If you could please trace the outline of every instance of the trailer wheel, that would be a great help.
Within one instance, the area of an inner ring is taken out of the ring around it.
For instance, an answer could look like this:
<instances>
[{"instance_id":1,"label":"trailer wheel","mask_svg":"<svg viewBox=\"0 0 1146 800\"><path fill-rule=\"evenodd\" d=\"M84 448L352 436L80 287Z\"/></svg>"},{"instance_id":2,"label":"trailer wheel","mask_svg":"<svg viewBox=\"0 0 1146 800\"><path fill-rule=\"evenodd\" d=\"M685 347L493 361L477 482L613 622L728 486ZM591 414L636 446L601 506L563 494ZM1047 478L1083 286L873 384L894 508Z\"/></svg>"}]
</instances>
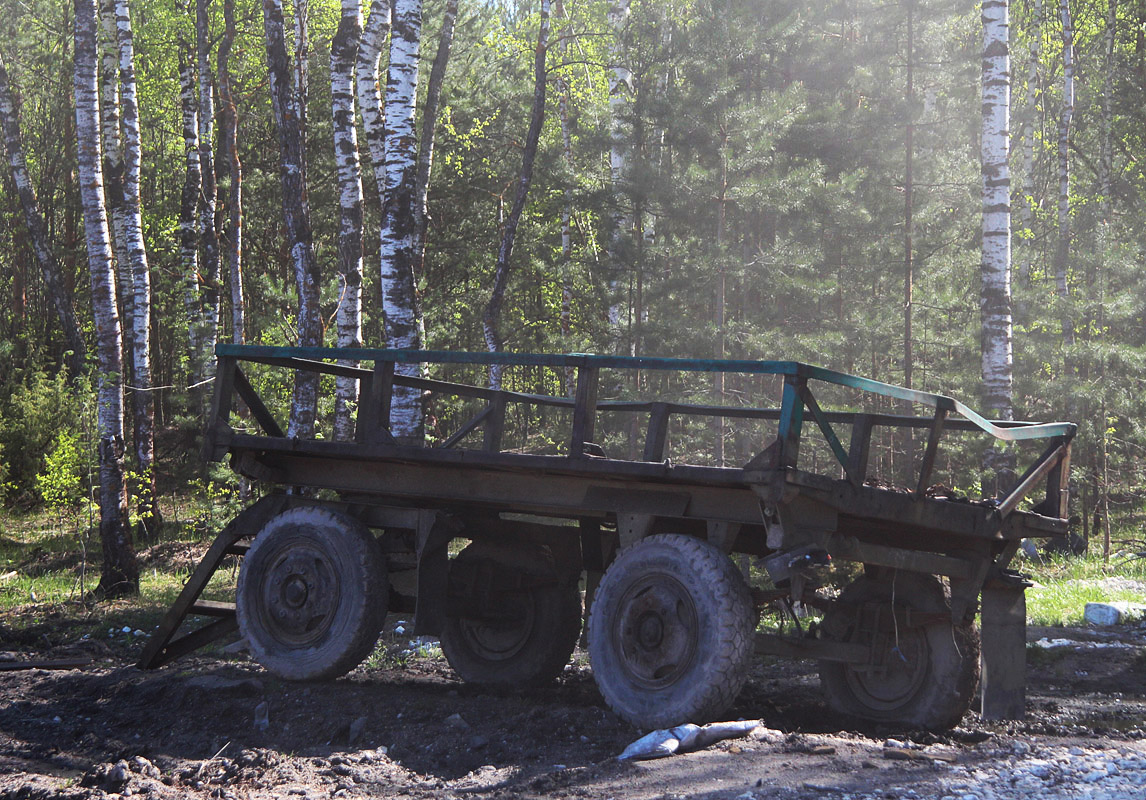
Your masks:
<instances>
[{"instance_id":1,"label":"trailer wheel","mask_svg":"<svg viewBox=\"0 0 1146 800\"><path fill-rule=\"evenodd\" d=\"M258 534L242 562L237 588L237 614L240 630L247 639L254 658L270 672L286 680L316 680L337 678L351 670L371 652L386 616L388 593L387 576L380 547L365 526L352 518L318 507L298 507L273 517Z\"/></svg>"},{"instance_id":2,"label":"trailer wheel","mask_svg":"<svg viewBox=\"0 0 1146 800\"><path fill-rule=\"evenodd\" d=\"M933 576L900 572L891 581L862 577L847 586L823 622L823 629L836 639L872 647L872 665L856 665L825 661L820 663L821 683L830 706L843 713L875 721L935 730L947 729L957 724L968 710L979 682L979 635L973 623L953 624L950 618L950 602L943 584ZM924 625L909 626L895 622L888 626L892 605L936 615ZM872 610L877 607L884 620L881 624L874 623Z\"/></svg>"},{"instance_id":3,"label":"trailer wheel","mask_svg":"<svg viewBox=\"0 0 1146 800\"><path fill-rule=\"evenodd\" d=\"M596 593L590 618L588 640L593 675L606 702L620 716L639 728L667 728L680 723L710 721L729 707L745 683L752 654L756 615L746 582L729 557L709 542L682 535L663 534L647 537L622 552L608 568Z\"/></svg>"},{"instance_id":4,"label":"trailer wheel","mask_svg":"<svg viewBox=\"0 0 1146 800\"><path fill-rule=\"evenodd\" d=\"M554 680L568 663L580 633L582 614L581 597L576 582L560 582L549 564L548 551L522 544L514 553L473 543L451 561L450 586L451 599L462 606L463 613L449 613L441 635L441 646L450 666L465 682L504 688L542 686ZM472 577L484 568L492 571L486 575L496 575L494 590L482 600L469 594L474 591ZM506 590L504 584L527 575L522 586ZM549 573L552 579L537 576Z\"/></svg>"}]
</instances>

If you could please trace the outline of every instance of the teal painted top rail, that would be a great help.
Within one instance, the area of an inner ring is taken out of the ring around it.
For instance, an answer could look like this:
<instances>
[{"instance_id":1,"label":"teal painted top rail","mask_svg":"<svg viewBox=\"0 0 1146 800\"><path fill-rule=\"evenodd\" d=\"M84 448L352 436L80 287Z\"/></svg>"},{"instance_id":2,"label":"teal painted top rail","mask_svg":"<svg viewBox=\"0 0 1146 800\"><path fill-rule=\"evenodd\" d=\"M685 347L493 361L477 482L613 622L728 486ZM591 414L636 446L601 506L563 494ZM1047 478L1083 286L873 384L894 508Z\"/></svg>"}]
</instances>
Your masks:
<instances>
[{"instance_id":1,"label":"teal painted top rail","mask_svg":"<svg viewBox=\"0 0 1146 800\"><path fill-rule=\"evenodd\" d=\"M794 361L699 359L631 356L615 356L575 353L565 354L407 350L367 348L279 347L220 343L215 346L216 356L243 359L355 360L409 364L425 363L592 368L636 369L689 372L717 372L751 374L770 374L818 380L957 413L1001 441L1017 441L1067 436L1073 438L1077 425L1067 422L1011 422L1001 425L982 416L964 404L950 397L916 390Z\"/></svg>"}]
</instances>

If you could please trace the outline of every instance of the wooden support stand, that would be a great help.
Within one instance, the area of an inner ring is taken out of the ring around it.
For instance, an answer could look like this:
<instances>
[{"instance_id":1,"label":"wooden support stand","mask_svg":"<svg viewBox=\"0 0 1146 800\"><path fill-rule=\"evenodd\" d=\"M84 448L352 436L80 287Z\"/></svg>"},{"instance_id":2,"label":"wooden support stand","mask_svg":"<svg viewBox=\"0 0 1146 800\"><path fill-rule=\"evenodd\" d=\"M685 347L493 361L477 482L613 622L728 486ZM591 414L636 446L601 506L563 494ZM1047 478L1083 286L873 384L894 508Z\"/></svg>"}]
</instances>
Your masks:
<instances>
[{"instance_id":1,"label":"wooden support stand","mask_svg":"<svg viewBox=\"0 0 1146 800\"><path fill-rule=\"evenodd\" d=\"M981 618L982 672L981 687L982 717L988 720L1022 719L1025 715L1025 673L1026 623L1025 584L1020 581L991 581L982 590Z\"/></svg>"}]
</instances>

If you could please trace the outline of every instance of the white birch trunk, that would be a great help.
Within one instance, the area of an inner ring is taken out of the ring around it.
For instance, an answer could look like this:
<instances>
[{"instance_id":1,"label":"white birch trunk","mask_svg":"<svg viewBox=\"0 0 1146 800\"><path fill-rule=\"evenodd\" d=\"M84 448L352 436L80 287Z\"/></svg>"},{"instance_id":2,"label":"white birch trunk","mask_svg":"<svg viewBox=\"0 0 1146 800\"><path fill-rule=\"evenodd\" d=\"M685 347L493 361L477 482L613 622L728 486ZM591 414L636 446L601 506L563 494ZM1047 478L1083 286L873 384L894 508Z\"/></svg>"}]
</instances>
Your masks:
<instances>
[{"instance_id":1,"label":"white birch trunk","mask_svg":"<svg viewBox=\"0 0 1146 800\"><path fill-rule=\"evenodd\" d=\"M232 344L245 343L245 307L242 260L243 211L242 199L243 166L238 153L238 115L234 98L229 66L231 53L237 34L235 19L234 0L224 0L225 33L219 45L218 58L221 129L220 137L228 183L227 192L227 222L225 233L226 254L230 283Z\"/></svg>"},{"instance_id":2,"label":"white birch trunk","mask_svg":"<svg viewBox=\"0 0 1146 800\"><path fill-rule=\"evenodd\" d=\"M1056 289L1062 305L1061 331L1064 346L1072 345L1074 341L1073 318L1070 310L1069 259L1072 234L1071 229L1069 191L1070 187L1069 142L1074 106L1074 61L1073 56L1074 38L1073 23L1069 0L1060 0L1060 13L1062 25L1063 93L1058 129L1058 239L1055 261Z\"/></svg>"},{"instance_id":3,"label":"white birch trunk","mask_svg":"<svg viewBox=\"0 0 1146 800\"><path fill-rule=\"evenodd\" d=\"M75 0L74 59L74 87L77 143L77 167L83 211L98 359L97 388L97 424L99 467L100 536L103 553L102 573L97 592L105 597L138 593L139 577L127 517L127 497L122 468L123 449L122 336L116 300L116 285L104 190L101 157L98 73L97 8L95 0Z\"/></svg>"},{"instance_id":4,"label":"white birch trunk","mask_svg":"<svg viewBox=\"0 0 1146 800\"><path fill-rule=\"evenodd\" d=\"M213 361L218 332L221 293L219 243L215 220L217 201L217 185L214 161L214 104L213 93L214 77L210 66L209 9L210 0L196 0L197 67L199 96L198 135L199 163L201 182L199 212L200 216L199 227L201 250L201 307L200 360L204 377Z\"/></svg>"},{"instance_id":5,"label":"white birch trunk","mask_svg":"<svg viewBox=\"0 0 1146 800\"><path fill-rule=\"evenodd\" d=\"M363 213L363 194L355 120L354 70L362 28L361 0L342 0L340 22L331 45L331 85L334 145L339 187L340 213L338 246L341 293L336 313L337 343L339 347L362 347ZM358 402L358 379L340 376L336 380L336 390L333 432L336 440L353 441L355 430L353 412ZM357 361L339 360L342 366L357 366Z\"/></svg>"},{"instance_id":6,"label":"white birch trunk","mask_svg":"<svg viewBox=\"0 0 1146 800\"><path fill-rule=\"evenodd\" d=\"M1007 0L984 0L982 8L983 37L982 88L982 186L983 196L981 284L981 345L984 406L990 415L1002 419L1012 419L1012 325L1010 271L1011 243L1010 177L1008 163L1010 85L1009 43L1009 10Z\"/></svg>"},{"instance_id":7,"label":"white birch trunk","mask_svg":"<svg viewBox=\"0 0 1146 800\"><path fill-rule=\"evenodd\" d=\"M305 176L305 153L302 140L303 122L298 98L292 89L292 68L287 49L282 0L263 0L262 4L271 95L280 149L281 200L299 300L297 342L300 347L321 345L322 331L318 305L320 276L313 248ZM308 439L313 436L317 405L318 380L316 374L298 371L295 377L288 436Z\"/></svg>"},{"instance_id":8,"label":"white birch trunk","mask_svg":"<svg viewBox=\"0 0 1146 800\"><path fill-rule=\"evenodd\" d=\"M201 350L199 334L200 328L198 237L198 208L201 184L198 148L198 115L196 70L192 44L180 38L180 73L182 128L184 144L184 182L181 194L179 221L180 260L184 282L184 303L188 326L188 346L190 382L193 386L204 379L199 357Z\"/></svg>"},{"instance_id":9,"label":"white birch trunk","mask_svg":"<svg viewBox=\"0 0 1146 800\"><path fill-rule=\"evenodd\" d=\"M1025 235L1020 251L1019 274L1024 284L1029 283L1033 244L1033 222L1035 206L1034 143L1034 125L1038 110L1038 79L1040 63L1043 20L1043 9L1042 0L1034 0L1031 23L1026 99L1022 139L1023 143L1022 159L1023 169L1022 201L1019 208L1021 227Z\"/></svg>"},{"instance_id":10,"label":"white birch trunk","mask_svg":"<svg viewBox=\"0 0 1146 800\"><path fill-rule=\"evenodd\" d=\"M124 248L132 280L132 311L130 329L133 387L131 392L135 451L139 480L135 493L139 498L139 516L149 539L153 539L158 535L160 524L154 469L154 410L150 348L151 290L149 266L144 240L140 192L141 164L141 142L137 84L134 67L134 42L127 0L115 0L115 21L118 44L124 156L123 189L123 226Z\"/></svg>"},{"instance_id":11,"label":"white birch trunk","mask_svg":"<svg viewBox=\"0 0 1146 800\"><path fill-rule=\"evenodd\" d=\"M124 168L120 127L120 102L118 72L119 59L116 37L115 0L99 0L100 28L100 47L101 139L106 200L112 235L113 251L116 259L117 291L122 324L129 328L132 312L132 280L130 264L125 245L125 214L123 192L123 176Z\"/></svg>"},{"instance_id":12,"label":"white birch trunk","mask_svg":"<svg viewBox=\"0 0 1146 800\"><path fill-rule=\"evenodd\" d=\"M372 0L370 12L362 31L355 68L356 89L366 142L371 161L376 188L382 205L386 203L386 183L384 115L379 80L379 66L382 49L390 32L391 12L389 0Z\"/></svg>"},{"instance_id":13,"label":"white birch trunk","mask_svg":"<svg viewBox=\"0 0 1146 800\"><path fill-rule=\"evenodd\" d=\"M633 89L633 74L623 62L622 37L630 16L630 0L614 0L608 11L608 19L615 38L611 50L612 65L608 77L610 128L610 170L614 208L610 226L608 261L611 274L609 319L611 327L619 342L622 321L621 285L626 268L624 252L632 235L633 215L628 206L630 200L628 193L630 139L628 128Z\"/></svg>"},{"instance_id":14,"label":"white birch trunk","mask_svg":"<svg viewBox=\"0 0 1146 800\"><path fill-rule=\"evenodd\" d=\"M565 352L573 352L572 338L573 267L572 256L572 228L573 194L572 178L575 168L569 115L570 87L566 73L563 68L557 72L558 107L561 130L563 157L570 181L565 187L561 215L561 247L562 295L560 313L560 324L562 347ZM574 397L576 389L576 369L567 366L564 371L564 391L567 396ZM568 60L569 41L572 35L572 26L570 22L565 28L560 40L560 50L563 63ZM558 0L554 9L556 17L567 18L562 0Z\"/></svg>"},{"instance_id":15,"label":"white birch trunk","mask_svg":"<svg viewBox=\"0 0 1146 800\"><path fill-rule=\"evenodd\" d=\"M423 339L421 318L413 269L416 257L416 233L415 196L417 149L415 119L423 0L395 0L393 9L388 76L385 105L385 141L386 191L384 196L380 251L381 285L388 347L396 349L420 349ZM420 390L407 387L394 387L391 414L391 431L400 442L419 445L423 439L423 413ZM395 368L398 375L417 375L419 365L401 364Z\"/></svg>"}]
</instances>

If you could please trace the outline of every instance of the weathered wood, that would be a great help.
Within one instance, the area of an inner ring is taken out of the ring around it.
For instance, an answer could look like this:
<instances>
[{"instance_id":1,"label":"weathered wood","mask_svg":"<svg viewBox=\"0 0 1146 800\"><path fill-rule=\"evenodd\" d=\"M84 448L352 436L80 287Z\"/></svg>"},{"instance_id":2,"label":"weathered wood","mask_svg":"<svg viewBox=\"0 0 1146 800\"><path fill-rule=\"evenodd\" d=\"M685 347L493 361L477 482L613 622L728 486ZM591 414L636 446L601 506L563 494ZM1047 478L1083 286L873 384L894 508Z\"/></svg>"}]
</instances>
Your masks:
<instances>
[{"instance_id":1,"label":"weathered wood","mask_svg":"<svg viewBox=\"0 0 1146 800\"><path fill-rule=\"evenodd\" d=\"M226 454L227 434L231 431L229 421L237 367L236 359L221 357L218 362L214 384L213 400L203 443L202 454L203 459L209 461L218 461Z\"/></svg>"},{"instance_id":2,"label":"weathered wood","mask_svg":"<svg viewBox=\"0 0 1146 800\"><path fill-rule=\"evenodd\" d=\"M647 462L660 462L664 460L664 453L667 441L669 417L669 403L653 403L651 409L647 435L643 453L643 460Z\"/></svg>"},{"instance_id":3,"label":"weathered wood","mask_svg":"<svg viewBox=\"0 0 1146 800\"><path fill-rule=\"evenodd\" d=\"M488 452L495 453L501 450L505 424L505 418L507 398L505 392L498 392L489 400L488 413L485 420L483 444L483 449Z\"/></svg>"},{"instance_id":4,"label":"weathered wood","mask_svg":"<svg viewBox=\"0 0 1146 800\"><path fill-rule=\"evenodd\" d=\"M233 377L235 389L261 428L270 436L283 437L285 433L261 399L241 369L236 369Z\"/></svg>"},{"instance_id":5,"label":"weathered wood","mask_svg":"<svg viewBox=\"0 0 1146 800\"><path fill-rule=\"evenodd\" d=\"M842 535L835 535L828 541L826 548L834 559L845 559L879 566L916 572L949 576L955 578L968 578L971 574L971 567L965 559L957 558L928 552L896 548L862 542L855 538Z\"/></svg>"},{"instance_id":6,"label":"weathered wood","mask_svg":"<svg viewBox=\"0 0 1146 800\"><path fill-rule=\"evenodd\" d=\"M1025 634L1026 614L1025 593L1023 585L1004 585L989 583L983 588L981 606L981 654L982 668L981 697L983 718L989 720L1022 719L1025 715Z\"/></svg>"},{"instance_id":7,"label":"weathered wood","mask_svg":"<svg viewBox=\"0 0 1146 800\"><path fill-rule=\"evenodd\" d=\"M1069 458L1067 445L1061 445L1048 453L1028 471L1016 487L998 506L999 516L1008 516L1018 505L1045 476L1048 481L1047 506L1048 516L1061 516L1058 507L1061 503L1061 494L1066 488L1060 485L1063 472L1061 465L1064 458ZM1058 483L1057 490L1050 489Z\"/></svg>"},{"instance_id":8,"label":"weathered wood","mask_svg":"<svg viewBox=\"0 0 1146 800\"><path fill-rule=\"evenodd\" d=\"M929 483L934 467L938 450L939 441L944 428L948 412L945 408L938 408L935 413L933 424L930 429L921 467L916 490L916 497L923 497Z\"/></svg>"},{"instance_id":9,"label":"weathered wood","mask_svg":"<svg viewBox=\"0 0 1146 800\"><path fill-rule=\"evenodd\" d=\"M569 455L574 458L584 458L584 443L592 442L595 431L599 370L592 367L581 367L578 372Z\"/></svg>"},{"instance_id":10,"label":"weathered wood","mask_svg":"<svg viewBox=\"0 0 1146 800\"><path fill-rule=\"evenodd\" d=\"M491 412L491 408L487 406L457 430L438 446L441 449L447 449L452 448L458 444L463 438L483 424Z\"/></svg>"},{"instance_id":11,"label":"weathered wood","mask_svg":"<svg viewBox=\"0 0 1146 800\"><path fill-rule=\"evenodd\" d=\"M804 406L804 390L806 386L806 378L790 375L785 377L781 412L778 431L778 438L780 445L778 464L779 468L796 468L798 461Z\"/></svg>"},{"instance_id":12,"label":"weathered wood","mask_svg":"<svg viewBox=\"0 0 1146 800\"><path fill-rule=\"evenodd\" d=\"M362 444L371 445L394 443L394 439L389 430L391 405L394 381L394 364L390 362L376 362L372 371L362 390L357 437Z\"/></svg>"},{"instance_id":13,"label":"weathered wood","mask_svg":"<svg viewBox=\"0 0 1146 800\"><path fill-rule=\"evenodd\" d=\"M872 415L864 414L858 414L854 417L849 451L847 475L854 486L862 485L867 476L872 431L875 420Z\"/></svg>"}]
</instances>

